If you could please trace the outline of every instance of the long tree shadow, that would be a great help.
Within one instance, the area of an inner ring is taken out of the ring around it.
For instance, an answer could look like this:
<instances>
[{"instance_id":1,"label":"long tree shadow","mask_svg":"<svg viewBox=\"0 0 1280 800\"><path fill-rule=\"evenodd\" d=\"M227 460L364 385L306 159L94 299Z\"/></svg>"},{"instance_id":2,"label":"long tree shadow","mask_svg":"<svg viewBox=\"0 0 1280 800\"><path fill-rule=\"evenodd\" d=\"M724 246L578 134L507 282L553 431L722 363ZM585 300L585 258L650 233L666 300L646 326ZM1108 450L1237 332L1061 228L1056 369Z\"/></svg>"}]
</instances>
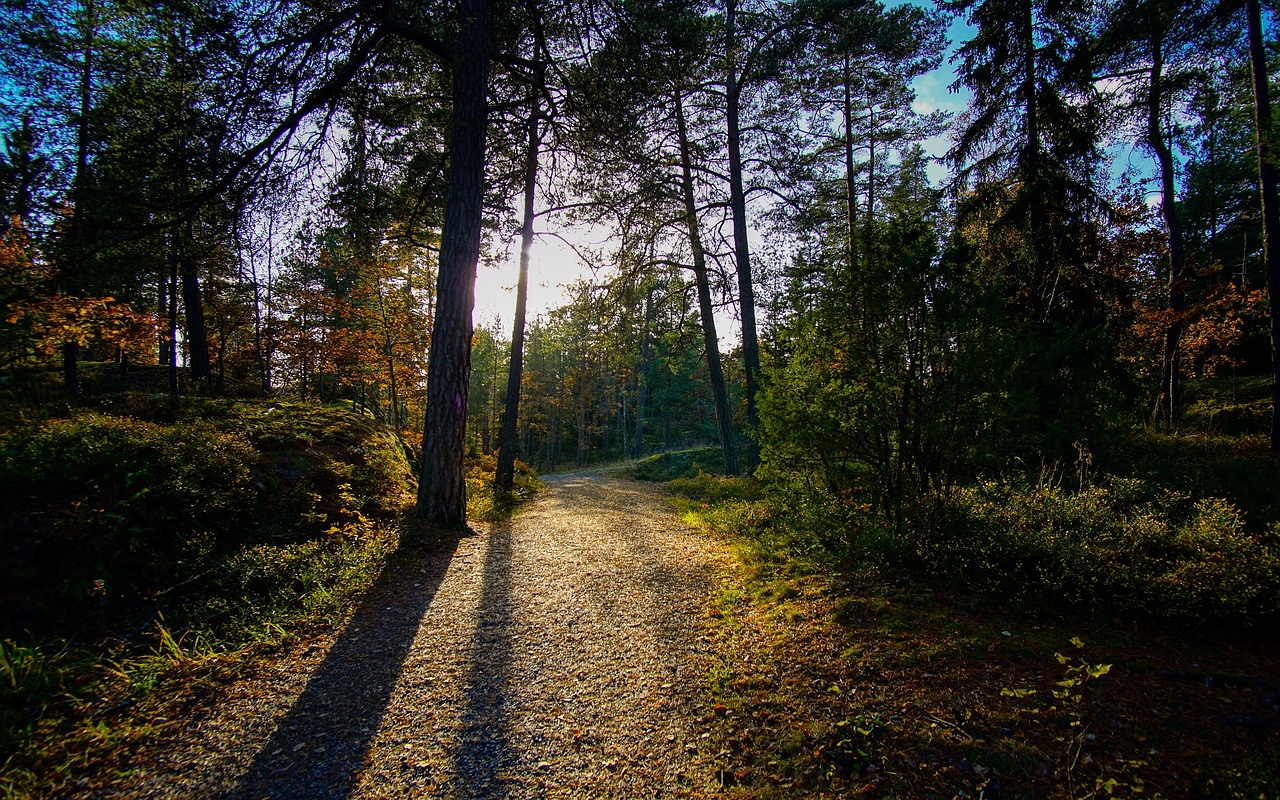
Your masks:
<instances>
[{"instance_id":1,"label":"long tree shadow","mask_svg":"<svg viewBox=\"0 0 1280 800\"><path fill-rule=\"evenodd\" d=\"M508 679L512 659L514 618L512 612L511 591L512 527L508 521L491 526L487 546L479 617L472 644L472 666L464 685L468 687L457 744L453 754L454 791L458 797L502 798L508 796L507 785L513 778L518 759L510 744L511 727Z\"/></svg>"},{"instance_id":2,"label":"long tree shadow","mask_svg":"<svg viewBox=\"0 0 1280 800\"><path fill-rule=\"evenodd\" d=\"M384 570L298 698L259 753L236 788L223 796L228 800L244 798L348 798L358 782L369 746L380 724L421 623L448 570L464 530L440 531L429 544L403 546Z\"/></svg>"}]
</instances>

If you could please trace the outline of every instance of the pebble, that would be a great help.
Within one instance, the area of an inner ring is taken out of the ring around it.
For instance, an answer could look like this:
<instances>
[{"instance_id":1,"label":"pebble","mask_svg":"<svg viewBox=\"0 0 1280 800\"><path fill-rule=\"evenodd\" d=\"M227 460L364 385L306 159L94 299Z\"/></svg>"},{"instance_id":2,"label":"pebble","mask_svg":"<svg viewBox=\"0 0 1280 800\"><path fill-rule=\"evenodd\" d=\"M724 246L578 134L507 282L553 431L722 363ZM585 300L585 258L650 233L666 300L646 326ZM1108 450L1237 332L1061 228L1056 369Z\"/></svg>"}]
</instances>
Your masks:
<instances>
[{"instance_id":1,"label":"pebble","mask_svg":"<svg viewBox=\"0 0 1280 800\"><path fill-rule=\"evenodd\" d=\"M474 524L478 534L409 553L403 578L390 573L346 625L307 662L282 663L280 672L261 674L244 692L217 698L206 719L173 726L145 769L95 782L94 797L250 800L261 796L343 798L500 796L512 800L557 796L640 798L698 796L690 787L712 784L713 767L700 764L698 742L705 741L705 660L711 651L700 621L717 577L735 566L726 546L682 525L660 487L588 475L550 477L545 492L508 523ZM400 594L408 585L429 590Z\"/></svg>"}]
</instances>

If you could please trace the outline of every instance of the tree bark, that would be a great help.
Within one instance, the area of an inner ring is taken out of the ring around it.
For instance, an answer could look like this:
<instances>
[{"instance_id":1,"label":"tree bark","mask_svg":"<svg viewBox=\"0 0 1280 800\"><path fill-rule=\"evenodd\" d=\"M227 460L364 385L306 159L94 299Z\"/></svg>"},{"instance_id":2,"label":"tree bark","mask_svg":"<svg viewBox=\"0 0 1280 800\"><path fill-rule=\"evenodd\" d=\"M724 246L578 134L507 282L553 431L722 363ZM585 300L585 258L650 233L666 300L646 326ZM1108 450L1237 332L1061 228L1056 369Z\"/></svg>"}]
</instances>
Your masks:
<instances>
[{"instance_id":1,"label":"tree bark","mask_svg":"<svg viewBox=\"0 0 1280 800\"><path fill-rule=\"evenodd\" d=\"M845 193L847 220L847 254L849 275L853 275L857 268L857 209L858 203L856 187L853 138L853 115L851 89L851 68L850 57L847 53L844 57L843 105L845 177Z\"/></svg>"},{"instance_id":2,"label":"tree bark","mask_svg":"<svg viewBox=\"0 0 1280 800\"><path fill-rule=\"evenodd\" d=\"M527 146L524 170L524 189L519 272L507 380L507 390L498 447L498 455L495 476L495 486L502 491L510 491L514 483L514 465L518 439L517 426L523 370L523 356L527 303L527 289L530 254L534 231L536 188L540 142L541 102L538 92L543 72L542 61L537 61L535 84L531 92L531 104L527 135ZM540 58L540 53L535 53L535 59Z\"/></svg>"},{"instance_id":3,"label":"tree bark","mask_svg":"<svg viewBox=\"0 0 1280 800\"><path fill-rule=\"evenodd\" d=\"M1030 187L1031 193L1028 212L1029 234L1035 244L1037 292L1041 291L1044 278L1043 271L1051 260L1044 259L1045 232L1043 228L1043 203L1040 160L1041 150L1037 86L1037 50L1035 42L1035 16L1033 0L1023 0L1022 43L1024 49L1023 80L1022 90L1025 107L1025 136L1022 158L1023 181ZM1045 309L1039 310L1047 314L1048 300Z\"/></svg>"},{"instance_id":4,"label":"tree bark","mask_svg":"<svg viewBox=\"0 0 1280 800\"><path fill-rule=\"evenodd\" d=\"M207 334L197 267L194 256L194 239L192 223L189 219L180 232L180 244L178 253L182 287L182 297L186 321L186 334L191 378L195 380L207 378L211 376Z\"/></svg>"},{"instance_id":5,"label":"tree bark","mask_svg":"<svg viewBox=\"0 0 1280 800\"><path fill-rule=\"evenodd\" d=\"M1177 424L1181 402L1180 391L1180 341L1184 325L1182 316L1186 306L1184 286L1185 250L1182 222L1176 208L1175 166L1171 149L1161 130L1161 108L1164 90L1162 85L1163 55L1163 42L1160 33L1154 32L1151 39L1151 63L1149 83L1147 134L1148 145L1156 156L1161 171L1162 213L1166 226L1169 252L1168 307L1171 317L1164 339L1161 387L1156 412L1157 418L1171 424Z\"/></svg>"},{"instance_id":6,"label":"tree bark","mask_svg":"<svg viewBox=\"0 0 1280 800\"><path fill-rule=\"evenodd\" d=\"M437 286L437 305L428 365L428 395L424 426L423 458L416 510L417 515L429 522L441 525L465 525L466 503L465 466L465 433L471 366L472 315L477 264L479 257L484 179L489 44L492 24L492 9L489 0L461 0L462 19L453 66L453 103L449 174Z\"/></svg>"},{"instance_id":7,"label":"tree bark","mask_svg":"<svg viewBox=\"0 0 1280 800\"><path fill-rule=\"evenodd\" d=\"M649 391L651 351L651 331L653 312L653 295L656 290L662 288L662 284L656 284L648 289L646 294L644 323L641 342L641 358L635 417L635 425L633 458L640 459L644 453L644 424Z\"/></svg>"},{"instance_id":8,"label":"tree bark","mask_svg":"<svg viewBox=\"0 0 1280 800\"><path fill-rule=\"evenodd\" d=\"M754 438L758 425L758 413L756 404L757 380L759 369L759 349L755 313L755 301L747 227L741 149L740 116L740 83L737 71L736 12L736 0L728 0L726 15L726 54L727 144L729 164L730 201L742 331L742 345L745 373L746 422L748 433L745 465L748 473L754 473L759 461L758 446ZM737 470L729 470L726 463L726 471L733 475Z\"/></svg>"},{"instance_id":9,"label":"tree bark","mask_svg":"<svg viewBox=\"0 0 1280 800\"><path fill-rule=\"evenodd\" d=\"M177 260L176 255L170 258L170 273L168 277L168 331L169 335L168 362L168 384L171 407L176 408L179 396L179 387L177 333L178 329L177 316L178 275L177 266ZM304 380L303 394L305 400L305 378Z\"/></svg>"},{"instance_id":10,"label":"tree bark","mask_svg":"<svg viewBox=\"0 0 1280 800\"><path fill-rule=\"evenodd\" d=\"M73 198L71 228L71 252L60 261L59 287L67 294L78 294L83 287L85 263L85 221L84 216L88 185L89 169L90 113L92 109L92 95L96 25L94 0L85 0L83 8L82 57L79 93L79 118L77 122L76 149L76 165L72 183ZM69 396L79 395L78 365L79 342L67 340L62 348L64 389Z\"/></svg>"},{"instance_id":11,"label":"tree bark","mask_svg":"<svg viewBox=\"0 0 1280 800\"><path fill-rule=\"evenodd\" d=\"M1255 103L1256 136L1259 165L1259 179L1264 230L1264 248L1265 274L1269 297L1273 367L1272 409L1270 435L1272 453L1280 454L1280 199L1277 192L1277 178L1272 147L1272 126L1268 80L1260 14L1260 0L1246 0L1246 10L1250 57Z\"/></svg>"},{"instance_id":12,"label":"tree bark","mask_svg":"<svg viewBox=\"0 0 1280 800\"><path fill-rule=\"evenodd\" d=\"M158 276L157 287L157 304L156 309L158 318L166 319L169 312L168 286L169 282L168 275ZM168 366L170 362L170 352L173 346L173 342L167 331L157 328L158 353L157 364L161 366Z\"/></svg>"},{"instance_id":13,"label":"tree bark","mask_svg":"<svg viewBox=\"0 0 1280 800\"><path fill-rule=\"evenodd\" d=\"M725 472L736 475L738 468L733 437L732 420L716 334L705 253L700 234L694 191L689 142L681 95L678 90L674 95L679 140L685 215L689 235L708 369L712 387Z\"/></svg>"}]
</instances>

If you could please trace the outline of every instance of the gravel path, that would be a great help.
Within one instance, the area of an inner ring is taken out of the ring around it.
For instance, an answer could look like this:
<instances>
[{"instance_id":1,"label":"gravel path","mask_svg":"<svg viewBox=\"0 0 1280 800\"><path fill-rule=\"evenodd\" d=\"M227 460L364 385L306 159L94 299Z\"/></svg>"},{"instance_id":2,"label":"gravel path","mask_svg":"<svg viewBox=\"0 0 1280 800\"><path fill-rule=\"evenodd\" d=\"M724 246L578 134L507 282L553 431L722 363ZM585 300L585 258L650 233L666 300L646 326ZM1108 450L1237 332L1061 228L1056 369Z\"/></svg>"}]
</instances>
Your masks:
<instances>
[{"instance_id":1,"label":"gravel path","mask_svg":"<svg viewBox=\"0 0 1280 800\"><path fill-rule=\"evenodd\" d=\"M700 753L708 646L698 626L717 573L731 564L723 546L684 527L655 486L583 474L552 477L545 492L511 522L477 527L477 533L415 554L383 578L343 631L254 680L238 683L208 716L187 720L163 756L139 753L131 776L80 792L85 797L284 798L387 798L696 797L709 785L708 753Z\"/></svg>"}]
</instances>

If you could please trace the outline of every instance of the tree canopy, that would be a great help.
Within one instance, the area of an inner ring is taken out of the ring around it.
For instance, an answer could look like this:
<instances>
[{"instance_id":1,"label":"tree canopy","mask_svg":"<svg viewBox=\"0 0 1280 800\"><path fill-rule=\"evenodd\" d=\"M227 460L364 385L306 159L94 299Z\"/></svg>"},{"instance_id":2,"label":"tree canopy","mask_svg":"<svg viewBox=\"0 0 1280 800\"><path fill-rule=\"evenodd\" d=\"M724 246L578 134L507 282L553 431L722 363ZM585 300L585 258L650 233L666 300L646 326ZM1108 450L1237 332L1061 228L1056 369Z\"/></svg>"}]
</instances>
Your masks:
<instances>
[{"instance_id":1,"label":"tree canopy","mask_svg":"<svg viewBox=\"0 0 1280 800\"><path fill-rule=\"evenodd\" d=\"M1047 3L1040 0L950 0L933 5L855 0L707 0L344 4L202 0L148 6L116 0L38 0L0 8L0 97L6 121L0 150L2 370L59 366L73 394L83 360L162 368L171 393L256 390L355 403L394 425L422 458L418 513L444 525L465 521L465 453L500 451L498 482L509 484L516 457L547 467L714 441L725 469L780 480L808 474L832 491L868 485L895 526L921 496L1014 459L1058 460L1135 424L1181 425L1184 381L1229 373L1275 375L1276 203L1270 142L1269 47L1257 10L1212 3ZM613 236L582 256L594 271L562 309L526 319L534 241L590 225ZM513 332L474 323L476 270L518 238L522 279ZM957 115L937 111L919 90L946 69L968 102ZM949 42L948 22L961 17L972 34Z\"/></svg>"}]
</instances>

